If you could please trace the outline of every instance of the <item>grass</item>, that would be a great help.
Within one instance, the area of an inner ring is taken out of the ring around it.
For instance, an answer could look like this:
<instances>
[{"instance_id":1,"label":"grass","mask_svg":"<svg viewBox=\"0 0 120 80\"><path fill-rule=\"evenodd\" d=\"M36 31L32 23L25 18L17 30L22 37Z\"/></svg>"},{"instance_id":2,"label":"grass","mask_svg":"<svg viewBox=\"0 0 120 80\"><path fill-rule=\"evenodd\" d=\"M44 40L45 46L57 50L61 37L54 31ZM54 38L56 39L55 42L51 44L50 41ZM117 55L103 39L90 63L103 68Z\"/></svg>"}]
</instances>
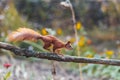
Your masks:
<instances>
[{"instance_id":1,"label":"grass","mask_svg":"<svg viewBox=\"0 0 120 80\"><path fill-rule=\"evenodd\" d=\"M104 41L113 40L120 40L120 36L119 38L120 34L120 29L118 28L119 29L112 27L111 27L107 29L102 29L104 30L97 28L93 28L93 30L91 30L87 31L90 37L93 37L91 38Z\"/></svg>"}]
</instances>

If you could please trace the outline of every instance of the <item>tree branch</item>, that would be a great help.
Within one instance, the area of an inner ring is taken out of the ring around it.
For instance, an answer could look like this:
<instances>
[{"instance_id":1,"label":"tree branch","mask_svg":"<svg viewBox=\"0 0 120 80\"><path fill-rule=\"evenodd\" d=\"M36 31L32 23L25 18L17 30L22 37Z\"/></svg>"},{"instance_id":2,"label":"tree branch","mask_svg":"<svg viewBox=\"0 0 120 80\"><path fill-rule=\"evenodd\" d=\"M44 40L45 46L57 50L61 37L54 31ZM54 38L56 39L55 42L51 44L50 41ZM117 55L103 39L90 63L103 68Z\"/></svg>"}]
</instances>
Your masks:
<instances>
[{"instance_id":1,"label":"tree branch","mask_svg":"<svg viewBox=\"0 0 120 80\"><path fill-rule=\"evenodd\" d=\"M64 62L68 62L81 63L97 64L111 65L120 66L120 60L108 59L93 59L80 57L72 56L65 55L61 57L62 56L59 56L54 53L47 53L39 52L31 51L26 49L22 49L18 47L16 47L10 44L2 42L0 42L0 48L3 49L8 50L12 52L17 55L22 56L28 57L32 57L44 59L53 60Z\"/></svg>"}]
</instances>

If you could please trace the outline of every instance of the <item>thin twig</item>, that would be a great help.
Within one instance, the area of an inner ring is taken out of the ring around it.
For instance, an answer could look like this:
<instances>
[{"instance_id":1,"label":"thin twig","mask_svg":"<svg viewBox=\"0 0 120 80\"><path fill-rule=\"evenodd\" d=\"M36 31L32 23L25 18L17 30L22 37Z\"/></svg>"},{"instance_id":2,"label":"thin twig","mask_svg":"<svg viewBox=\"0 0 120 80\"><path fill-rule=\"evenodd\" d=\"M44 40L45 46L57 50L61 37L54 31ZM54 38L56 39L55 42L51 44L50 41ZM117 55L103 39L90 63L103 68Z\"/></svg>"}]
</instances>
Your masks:
<instances>
[{"instance_id":1,"label":"thin twig","mask_svg":"<svg viewBox=\"0 0 120 80\"><path fill-rule=\"evenodd\" d=\"M56 70L55 61L53 59L51 62L52 66L52 70L51 70L53 78L53 80L56 80ZM49 51L52 52L54 51Z\"/></svg>"},{"instance_id":2,"label":"thin twig","mask_svg":"<svg viewBox=\"0 0 120 80\"><path fill-rule=\"evenodd\" d=\"M70 1L71 0L67 0L70 6L70 11L71 9L73 23L74 25L73 26L75 34L76 43L77 45L77 50L76 48L77 52L77 55L80 56L80 52L79 49L80 51L78 44L78 33L76 29L76 22L75 13L72 5ZM83 80L82 72L81 68L81 64L77 64L79 65L80 76L80 80Z\"/></svg>"},{"instance_id":3,"label":"thin twig","mask_svg":"<svg viewBox=\"0 0 120 80\"><path fill-rule=\"evenodd\" d=\"M51 70L53 78L53 80L56 80L56 72L55 61L51 61L52 66L52 70Z\"/></svg>"},{"instance_id":4,"label":"thin twig","mask_svg":"<svg viewBox=\"0 0 120 80\"><path fill-rule=\"evenodd\" d=\"M82 63L97 64L112 65L116 66L120 66L120 60L108 59L98 59L92 58L94 59L88 58L86 58L74 56L70 56L66 55L62 56L62 57L54 53L47 53L39 52L31 51L27 49L22 49L20 48L7 43L1 42L0 43L0 48L3 49L8 50L19 56L24 56L28 58L29 57L33 57L43 59L53 60L63 62L67 62Z\"/></svg>"}]
</instances>

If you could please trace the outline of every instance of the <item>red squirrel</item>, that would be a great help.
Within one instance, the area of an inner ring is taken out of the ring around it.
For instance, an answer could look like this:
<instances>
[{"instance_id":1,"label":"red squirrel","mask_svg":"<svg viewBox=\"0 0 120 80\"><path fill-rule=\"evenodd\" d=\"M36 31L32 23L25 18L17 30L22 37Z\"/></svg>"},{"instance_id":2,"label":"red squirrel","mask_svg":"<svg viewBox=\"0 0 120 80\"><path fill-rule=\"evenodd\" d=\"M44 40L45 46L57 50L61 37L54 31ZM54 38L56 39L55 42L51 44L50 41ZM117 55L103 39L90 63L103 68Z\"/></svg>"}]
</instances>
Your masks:
<instances>
[{"instance_id":1,"label":"red squirrel","mask_svg":"<svg viewBox=\"0 0 120 80\"><path fill-rule=\"evenodd\" d=\"M42 40L44 44L43 48L47 50L49 50L49 48L52 44L53 46L53 50L52 48L53 52L54 52L58 54L61 54L59 53L61 50L61 48L65 48L69 50L72 50L73 49L71 45L71 42L69 41L66 43L63 42L57 38L53 36L49 35L44 36L33 30L28 28L21 28L17 29L17 31L15 31L8 35L8 41L14 42L15 41L24 41L22 40L36 41L41 39Z\"/></svg>"}]
</instances>

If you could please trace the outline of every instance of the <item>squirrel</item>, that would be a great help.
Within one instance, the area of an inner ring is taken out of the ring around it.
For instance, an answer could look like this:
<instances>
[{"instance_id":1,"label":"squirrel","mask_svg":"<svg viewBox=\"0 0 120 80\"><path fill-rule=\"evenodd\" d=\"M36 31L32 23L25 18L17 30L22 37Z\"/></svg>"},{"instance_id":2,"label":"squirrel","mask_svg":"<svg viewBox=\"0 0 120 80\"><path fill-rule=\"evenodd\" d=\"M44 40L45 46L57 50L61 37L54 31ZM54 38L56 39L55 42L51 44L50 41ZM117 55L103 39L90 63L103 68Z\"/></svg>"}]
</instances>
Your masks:
<instances>
[{"instance_id":1,"label":"squirrel","mask_svg":"<svg viewBox=\"0 0 120 80\"><path fill-rule=\"evenodd\" d=\"M60 52L62 48L69 49L67 50L72 50L73 49L71 45L71 42L69 41L65 43L60 40L54 36L50 35L46 35L44 36L33 30L28 28L20 28L18 29L16 30L18 31L14 31L8 35L8 41L12 42L19 41L27 40L31 41L35 41L42 40L44 44L43 47L44 49L49 50L49 48L52 44L53 45L53 49L52 49L54 53L58 54L62 54Z\"/></svg>"}]
</instances>

